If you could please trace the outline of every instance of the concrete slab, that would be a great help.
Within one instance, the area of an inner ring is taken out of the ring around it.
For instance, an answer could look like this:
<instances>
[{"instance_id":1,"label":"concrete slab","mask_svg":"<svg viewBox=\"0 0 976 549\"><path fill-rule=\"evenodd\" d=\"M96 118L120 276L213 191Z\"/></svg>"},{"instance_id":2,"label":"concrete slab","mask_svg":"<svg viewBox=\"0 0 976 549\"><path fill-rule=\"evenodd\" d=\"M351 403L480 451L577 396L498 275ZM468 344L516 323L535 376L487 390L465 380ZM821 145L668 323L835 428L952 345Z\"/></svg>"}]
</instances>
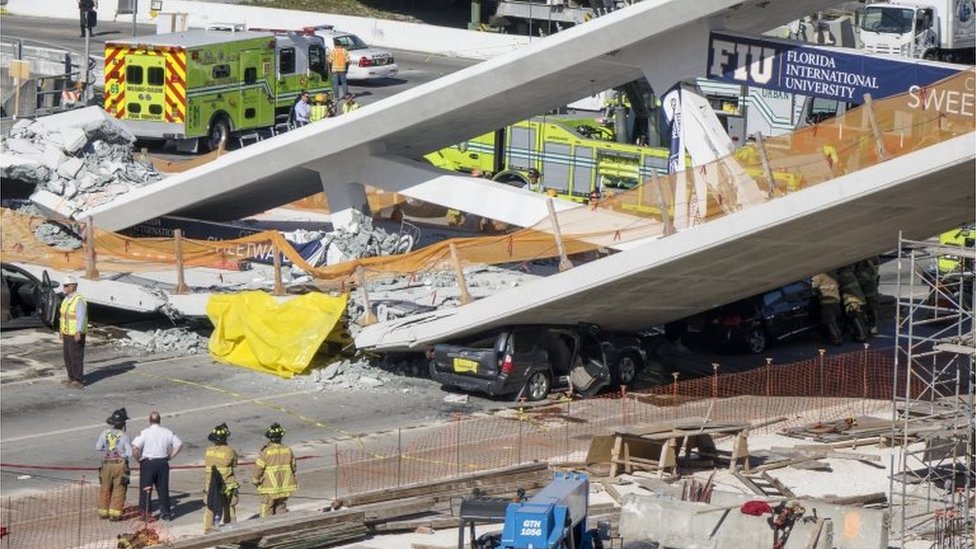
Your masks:
<instances>
[{"instance_id":1,"label":"concrete slab","mask_svg":"<svg viewBox=\"0 0 976 549\"><path fill-rule=\"evenodd\" d=\"M78 279L78 292L85 296L87 302L135 312L149 313L156 312L167 303L165 296L132 284L105 279L97 280L89 280L74 271L70 273L23 263L13 263L40 279L45 270L53 281L59 281L69 274Z\"/></svg>"},{"instance_id":2,"label":"concrete slab","mask_svg":"<svg viewBox=\"0 0 976 549\"><path fill-rule=\"evenodd\" d=\"M594 322L610 329L637 329L671 321L893 248L901 230L907 238L924 239L976 218L976 188L973 177L976 154L972 146L974 135L969 134L716 220L682 232L474 302L429 319L412 318L369 326L356 337L357 347L371 349L407 349L506 324Z\"/></svg>"},{"instance_id":3,"label":"concrete slab","mask_svg":"<svg viewBox=\"0 0 976 549\"><path fill-rule=\"evenodd\" d=\"M409 90L346 115L332 118L224 155L214 161L82 212L81 217L93 216L98 226L111 230L122 229L162 214L177 213L191 217L218 220L240 218L317 192L324 187L358 182L398 191L405 187L398 178L379 178L375 158L410 159L587 96L595 92L631 81L647 73L661 91L680 79L702 75L705 57L686 54L687 42L695 42L702 51L707 47L708 31L714 28L743 32L762 31L832 4L834 0L779 0L775 1L703 0L695 2L662 0L638 3L528 45L514 53L498 57Z\"/></svg>"},{"instance_id":4,"label":"concrete slab","mask_svg":"<svg viewBox=\"0 0 976 549\"><path fill-rule=\"evenodd\" d=\"M672 500L635 494L625 495L621 509L620 534L627 541L651 540L659 542L663 546L678 549L736 549L768 547L772 544L773 530L769 522L770 515L755 516L743 514L738 507L747 501L760 499L753 496L715 491L710 504ZM889 520L887 511L829 504L813 500L797 499L806 511L792 529L783 548L854 549L887 549ZM818 529L816 520L809 517L829 519L829 533L822 531L816 543L808 546Z\"/></svg>"}]
</instances>

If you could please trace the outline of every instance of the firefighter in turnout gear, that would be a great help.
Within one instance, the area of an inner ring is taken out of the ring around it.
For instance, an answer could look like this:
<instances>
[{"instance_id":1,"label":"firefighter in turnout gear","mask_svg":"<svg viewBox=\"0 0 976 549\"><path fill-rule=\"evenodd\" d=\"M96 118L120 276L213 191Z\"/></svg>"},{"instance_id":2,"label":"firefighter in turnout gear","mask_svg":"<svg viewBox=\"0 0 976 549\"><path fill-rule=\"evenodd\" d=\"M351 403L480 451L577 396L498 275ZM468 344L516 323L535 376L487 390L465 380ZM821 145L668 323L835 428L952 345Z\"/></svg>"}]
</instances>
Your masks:
<instances>
[{"instance_id":1,"label":"firefighter in turnout gear","mask_svg":"<svg viewBox=\"0 0 976 549\"><path fill-rule=\"evenodd\" d=\"M817 293L820 309L821 321L831 344L838 345L843 344L843 333L841 327L841 321L843 317L840 292L837 280L828 273L821 273L812 277L812 286Z\"/></svg>"},{"instance_id":2,"label":"firefighter in turnout gear","mask_svg":"<svg viewBox=\"0 0 976 549\"><path fill-rule=\"evenodd\" d=\"M97 511L100 518L116 521L121 520L123 514L130 471L128 461L132 454L132 449L130 441L125 431L128 418L125 408L121 408L114 411L106 421L111 427L100 434L95 445L96 450L103 453L103 461L99 469L100 489L97 505Z\"/></svg>"},{"instance_id":3,"label":"firefighter in turnout gear","mask_svg":"<svg viewBox=\"0 0 976 549\"><path fill-rule=\"evenodd\" d=\"M866 323L866 327L869 334L873 335L878 333L877 325L879 318L879 270L880 262L879 257L875 256L858 262L854 265L854 270L865 299L864 315Z\"/></svg>"},{"instance_id":4,"label":"firefighter in turnout gear","mask_svg":"<svg viewBox=\"0 0 976 549\"><path fill-rule=\"evenodd\" d=\"M848 328L854 341L863 343L867 338L867 331L863 308L865 304L865 297L852 266L848 265L837 270L834 275L840 288L843 307Z\"/></svg>"},{"instance_id":5,"label":"firefighter in turnout gear","mask_svg":"<svg viewBox=\"0 0 976 549\"><path fill-rule=\"evenodd\" d=\"M236 522L236 507L239 498L238 493L239 485L235 477L235 468L237 464L237 455L235 450L226 443L231 433L226 424L222 423L214 428L208 436L208 440L214 443L205 451L204 467L205 471L204 484L204 501L205 505L204 524L204 533L211 531L215 525L215 521L225 524Z\"/></svg>"},{"instance_id":6,"label":"firefighter in turnout gear","mask_svg":"<svg viewBox=\"0 0 976 549\"><path fill-rule=\"evenodd\" d=\"M262 496L260 511L261 517L287 512L286 502L289 496L298 489L295 460L292 450L287 446L283 445L282 441L285 431L278 423L274 423L267 430L265 435L269 442L262 447L260 454L255 463L255 469L251 481L257 488L258 493Z\"/></svg>"}]
</instances>

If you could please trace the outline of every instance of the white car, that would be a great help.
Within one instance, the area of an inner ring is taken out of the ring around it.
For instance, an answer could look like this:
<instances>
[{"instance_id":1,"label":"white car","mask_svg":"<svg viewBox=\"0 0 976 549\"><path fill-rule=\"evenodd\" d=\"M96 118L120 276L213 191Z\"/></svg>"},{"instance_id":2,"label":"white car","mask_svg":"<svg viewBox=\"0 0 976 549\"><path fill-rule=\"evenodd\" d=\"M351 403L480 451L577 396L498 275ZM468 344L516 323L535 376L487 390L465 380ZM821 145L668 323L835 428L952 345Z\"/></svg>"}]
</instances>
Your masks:
<instances>
[{"instance_id":1,"label":"white car","mask_svg":"<svg viewBox=\"0 0 976 549\"><path fill-rule=\"evenodd\" d=\"M361 38L354 34L338 30L330 25L322 25L310 28L325 40L327 48L331 47L336 39L349 51L350 57L347 78L351 80L368 80L392 77L398 74L398 67L393 56L390 52L368 46Z\"/></svg>"}]
</instances>

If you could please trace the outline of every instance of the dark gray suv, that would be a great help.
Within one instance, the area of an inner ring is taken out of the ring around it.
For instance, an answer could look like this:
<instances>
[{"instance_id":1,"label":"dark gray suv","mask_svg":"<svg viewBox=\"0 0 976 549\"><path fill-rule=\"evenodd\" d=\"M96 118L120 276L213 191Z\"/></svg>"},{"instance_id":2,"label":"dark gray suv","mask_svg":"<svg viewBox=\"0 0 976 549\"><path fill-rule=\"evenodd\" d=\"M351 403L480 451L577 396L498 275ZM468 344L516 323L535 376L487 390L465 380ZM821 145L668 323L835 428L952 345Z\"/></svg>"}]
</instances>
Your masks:
<instances>
[{"instance_id":1,"label":"dark gray suv","mask_svg":"<svg viewBox=\"0 0 976 549\"><path fill-rule=\"evenodd\" d=\"M497 396L508 395L532 401L544 399L553 388L566 388L572 385L575 391L585 396L591 396L606 386L630 385L644 365L644 357L640 341L636 336L603 332L593 324L572 325L529 325L506 327L488 331L450 343L437 344L429 352L431 378L445 386Z\"/></svg>"}]
</instances>

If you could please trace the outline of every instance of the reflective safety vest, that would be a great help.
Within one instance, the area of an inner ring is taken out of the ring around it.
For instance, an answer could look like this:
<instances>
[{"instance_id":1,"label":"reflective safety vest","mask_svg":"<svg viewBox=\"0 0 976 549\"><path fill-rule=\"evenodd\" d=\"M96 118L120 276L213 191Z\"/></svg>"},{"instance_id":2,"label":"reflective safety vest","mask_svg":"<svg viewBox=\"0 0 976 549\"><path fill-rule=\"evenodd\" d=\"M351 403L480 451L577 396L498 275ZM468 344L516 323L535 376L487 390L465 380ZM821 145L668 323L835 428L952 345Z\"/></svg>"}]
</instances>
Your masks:
<instances>
[{"instance_id":1,"label":"reflective safety vest","mask_svg":"<svg viewBox=\"0 0 976 549\"><path fill-rule=\"evenodd\" d=\"M331 68L333 72L346 72L349 58L348 50L340 46L336 46L331 49L328 55L328 58L331 64Z\"/></svg>"},{"instance_id":2,"label":"reflective safety vest","mask_svg":"<svg viewBox=\"0 0 976 549\"><path fill-rule=\"evenodd\" d=\"M310 121L315 122L322 119L328 117L328 108L326 105L316 104L311 106Z\"/></svg>"},{"instance_id":3,"label":"reflective safety vest","mask_svg":"<svg viewBox=\"0 0 976 549\"><path fill-rule=\"evenodd\" d=\"M221 444L208 447L205 453L204 466L205 470L204 491L209 490L211 479L211 471L215 467L223 479L225 487L225 492L229 492L238 488L240 484L236 481L234 469L237 463L237 455L235 450L227 445Z\"/></svg>"},{"instance_id":4,"label":"reflective safety vest","mask_svg":"<svg viewBox=\"0 0 976 549\"><path fill-rule=\"evenodd\" d=\"M295 476L295 461L291 448L278 443L270 442L262 448L259 458L255 462L255 470L252 479L257 488L258 493L280 497L286 497L298 489L297 480Z\"/></svg>"},{"instance_id":5,"label":"reflective safety vest","mask_svg":"<svg viewBox=\"0 0 976 549\"><path fill-rule=\"evenodd\" d=\"M69 336L73 336L78 332L77 327L77 323L76 312L78 304L84 302L84 298L77 292L62 301L60 308L60 333ZM80 332L83 334L87 332L87 321Z\"/></svg>"},{"instance_id":6,"label":"reflective safety vest","mask_svg":"<svg viewBox=\"0 0 976 549\"><path fill-rule=\"evenodd\" d=\"M342 107L342 113L345 114L353 111L359 109L359 104L355 102L351 101L344 101Z\"/></svg>"},{"instance_id":7,"label":"reflective safety vest","mask_svg":"<svg viewBox=\"0 0 976 549\"><path fill-rule=\"evenodd\" d=\"M123 431L115 429L107 429L104 433L106 444L106 448L104 456L105 460L125 459L125 455L119 450L119 440L125 435Z\"/></svg>"}]
</instances>

